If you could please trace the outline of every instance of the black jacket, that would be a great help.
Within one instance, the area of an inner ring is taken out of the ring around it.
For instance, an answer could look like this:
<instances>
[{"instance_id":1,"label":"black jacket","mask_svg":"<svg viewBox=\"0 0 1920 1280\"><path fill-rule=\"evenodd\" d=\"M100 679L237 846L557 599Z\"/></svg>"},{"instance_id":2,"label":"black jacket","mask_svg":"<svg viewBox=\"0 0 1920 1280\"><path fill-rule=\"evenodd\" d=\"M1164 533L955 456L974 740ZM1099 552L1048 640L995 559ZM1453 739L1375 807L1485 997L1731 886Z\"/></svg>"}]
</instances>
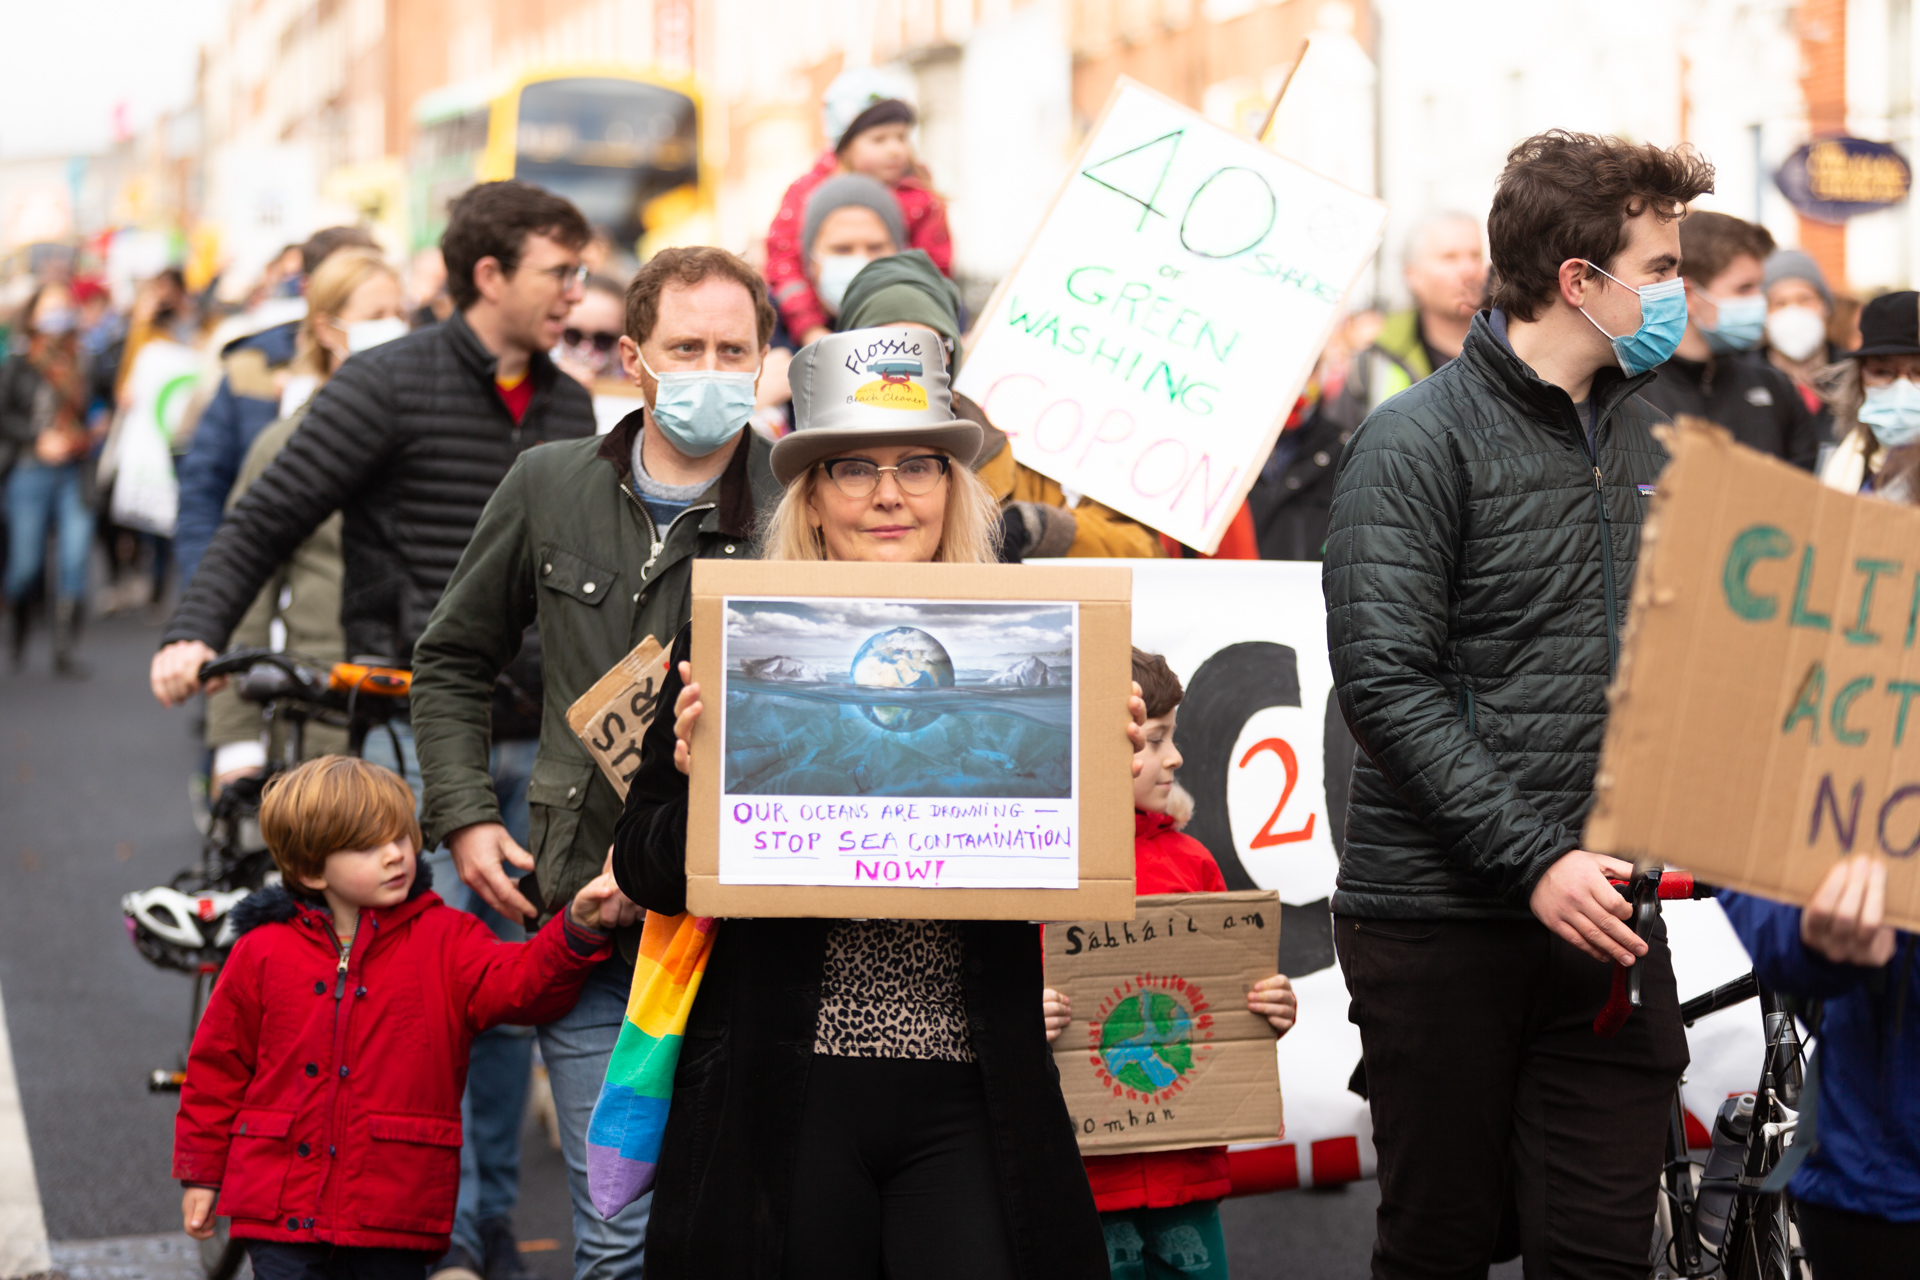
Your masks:
<instances>
[{"instance_id":1,"label":"black jacket","mask_svg":"<svg viewBox=\"0 0 1920 1280\"><path fill-rule=\"evenodd\" d=\"M1648 379L1602 369L1592 384L1597 460L1569 395L1535 375L1506 345L1500 313L1480 313L1459 359L1374 411L1348 443L1339 469L1323 575L1337 701L1362 750L1355 766L1334 910L1362 917L1527 917L1530 892L1549 864L1579 844L1607 710L1606 688L1615 663L1649 488L1666 459L1650 430L1659 416L1634 394Z\"/></svg>"},{"instance_id":2,"label":"black jacket","mask_svg":"<svg viewBox=\"0 0 1920 1280\"><path fill-rule=\"evenodd\" d=\"M1676 357L1655 369L1655 380L1640 393L1644 399L1671 419L1683 414L1704 418L1731 431L1738 442L1808 470L1814 469L1823 437L1820 420L1809 411L1793 380L1757 355L1713 355L1704 363Z\"/></svg>"},{"instance_id":3,"label":"black jacket","mask_svg":"<svg viewBox=\"0 0 1920 1280\"><path fill-rule=\"evenodd\" d=\"M532 402L516 426L494 387L497 362L457 312L446 321L350 358L315 397L299 430L223 522L167 627L162 644L194 638L220 649L264 581L333 510L344 511L342 618L348 655L378 655L405 664L488 500L520 452L540 442L593 435L596 425L588 392L540 352L531 357Z\"/></svg>"},{"instance_id":4,"label":"black jacket","mask_svg":"<svg viewBox=\"0 0 1920 1280\"><path fill-rule=\"evenodd\" d=\"M727 919L721 923L685 1033L659 1163L647 1243L646 1280L778 1280L800 1120L813 1055L827 936L835 921L821 919ZM1039 998L1044 985L1038 927L1020 922L962 922L966 1017L985 1092L1002 1195L1021 1280L1105 1280L1110 1273L1102 1233L1043 1026ZM687 780L673 765L672 715L662 713L651 724L614 841L614 871L624 892L649 910L671 914L685 910ZM660 702L669 708L681 689L676 667L690 653L689 629L678 636Z\"/></svg>"},{"instance_id":5,"label":"black jacket","mask_svg":"<svg viewBox=\"0 0 1920 1280\"><path fill-rule=\"evenodd\" d=\"M1336 473L1342 450L1364 414L1364 404L1343 395L1331 402L1321 401L1298 428L1283 433L1247 497L1261 559L1321 560L1327 535Z\"/></svg>"}]
</instances>

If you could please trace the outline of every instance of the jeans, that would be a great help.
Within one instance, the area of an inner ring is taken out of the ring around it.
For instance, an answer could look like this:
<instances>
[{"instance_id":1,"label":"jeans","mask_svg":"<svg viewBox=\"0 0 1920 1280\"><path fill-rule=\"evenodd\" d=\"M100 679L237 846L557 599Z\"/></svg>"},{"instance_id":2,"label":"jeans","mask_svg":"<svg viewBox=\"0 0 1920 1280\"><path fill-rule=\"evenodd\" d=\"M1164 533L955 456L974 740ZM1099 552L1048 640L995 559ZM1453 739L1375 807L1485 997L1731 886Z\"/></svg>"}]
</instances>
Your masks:
<instances>
[{"instance_id":1,"label":"jeans","mask_svg":"<svg viewBox=\"0 0 1920 1280\"><path fill-rule=\"evenodd\" d=\"M593 1205L588 1187L586 1133L624 1017L633 971L617 958L602 963L588 980L574 1009L562 1018L537 1028L542 1058L547 1067L559 1124L573 1210L575 1280L632 1280L639 1276L652 1197L649 1192L609 1221L602 1218Z\"/></svg>"},{"instance_id":2,"label":"jeans","mask_svg":"<svg viewBox=\"0 0 1920 1280\"><path fill-rule=\"evenodd\" d=\"M3 592L10 603L24 598L41 572L49 527L57 533L58 571L54 595L59 600L82 600L86 596L89 558L95 521L83 498L81 463L48 466L29 456L20 459L6 478L6 504L8 523L8 552Z\"/></svg>"},{"instance_id":3,"label":"jeans","mask_svg":"<svg viewBox=\"0 0 1920 1280\"><path fill-rule=\"evenodd\" d=\"M500 1026L480 1034L472 1043L467 1084L462 1103L463 1136L460 1185L451 1240L478 1260L485 1260L479 1222L510 1216L518 1202L522 1131L530 1083L533 1037L530 1028ZM490 754L490 770L504 826L523 847L528 837L527 791L537 742L509 741L495 744ZM504 941L519 942L526 938L524 926L499 914L459 879L449 850L442 847L428 856L436 890L449 906L476 916ZM401 763L410 782L421 778L410 725L395 722L402 753L396 762L391 739L383 729L368 736L365 757L390 769Z\"/></svg>"}]
</instances>

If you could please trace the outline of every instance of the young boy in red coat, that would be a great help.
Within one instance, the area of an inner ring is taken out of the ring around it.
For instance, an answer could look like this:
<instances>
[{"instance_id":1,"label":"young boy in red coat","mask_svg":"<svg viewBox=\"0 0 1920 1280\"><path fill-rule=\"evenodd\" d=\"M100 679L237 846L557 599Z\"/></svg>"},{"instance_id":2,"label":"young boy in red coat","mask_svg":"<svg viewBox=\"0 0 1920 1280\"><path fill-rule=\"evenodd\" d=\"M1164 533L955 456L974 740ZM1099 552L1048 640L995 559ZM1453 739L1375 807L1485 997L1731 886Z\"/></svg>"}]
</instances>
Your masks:
<instances>
[{"instance_id":1,"label":"young boy in red coat","mask_svg":"<svg viewBox=\"0 0 1920 1280\"><path fill-rule=\"evenodd\" d=\"M767 281L784 325L793 339L805 346L829 331L829 316L805 271L806 246L801 243L807 200L817 187L838 174L860 173L890 188L899 206L908 238L897 250L924 249L943 275L952 273L952 252L944 203L931 188L926 174L914 158L910 135L917 118L911 104L896 98L884 97L880 81L872 80L870 69L857 68L844 74L827 91L824 114L833 149L821 156L812 169L789 186L766 237Z\"/></svg>"},{"instance_id":2,"label":"young boy in red coat","mask_svg":"<svg viewBox=\"0 0 1920 1280\"><path fill-rule=\"evenodd\" d=\"M1113 1280L1225 1280L1229 1272L1217 1202L1231 1191L1226 1147L1214 1146L1169 1151L1085 1157L1084 1161L1102 1220ZM1145 745L1135 758L1144 764L1134 779L1136 891L1139 895L1225 891L1227 886L1210 852L1179 829L1169 807L1178 795L1174 777L1183 760L1173 742L1177 708L1185 691L1163 657L1133 649L1133 676L1146 707ZM1257 983L1247 995L1248 1011L1267 1019L1278 1038L1296 1022L1297 1000L1287 976L1276 974ZM1044 993L1048 1040L1056 1039L1071 1018L1070 1004L1051 988Z\"/></svg>"},{"instance_id":3,"label":"young boy in red coat","mask_svg":"<svg viewBox=\"0 0 1920 1280\"><path fill-rule=\"evenodd\" d=\"M324 755L268 784L259 825L284 881L250 896L232 915L240 936L224 965L193 1042L176 1125L174 1175L186 1186L182 1208L187 1234L204 1240L213 1234L215 1203L246 1245L257 1280L418 1280L448 1247L458 1186L462 1098L472 1038L494 1024L547 1022L570 1011L591 968L610 953L608 932L638 916L607 873L584 886L564 913L524 944L501 943L474 917L443 905L415 860L421 838L410 787L389 770L349 757Z\"/></svg>"}]
</instances>

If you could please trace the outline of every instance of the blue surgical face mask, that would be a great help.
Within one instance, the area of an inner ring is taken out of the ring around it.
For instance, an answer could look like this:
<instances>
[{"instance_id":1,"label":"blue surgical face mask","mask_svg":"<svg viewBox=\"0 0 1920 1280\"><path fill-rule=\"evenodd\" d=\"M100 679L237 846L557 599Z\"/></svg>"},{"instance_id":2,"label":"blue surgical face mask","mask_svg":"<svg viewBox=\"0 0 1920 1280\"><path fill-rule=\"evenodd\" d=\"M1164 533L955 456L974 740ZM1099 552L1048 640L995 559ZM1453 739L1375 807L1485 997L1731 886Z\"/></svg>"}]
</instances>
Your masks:
<instances>
[{"instance_id":1,"label":"blue surgical face mask","mask_svg":"<svg viewBox=\"0 0 1920 1280\"><path fill-rule=\"evenodd\" d=\"M1684 280L1679 277L1654 283L1636 290L1588 260L1581 260L1617 284L1639 294L1642 314L1640 324L1632 333L1617 337L1609 334L1581 308L1582 314L1609 340L1621 369L1630 376L1648 371L1670 360L1684 334L1687 318Z\"/></svg>"},{"instance_id":2,"label":"blue surgical face mask","mask_svg":"<svg viewBox=\"0 0 1920 1280\"><path fill-rule=\"evenodd\" d=\"M1756 347L1765 333L1768 308L1764 294L1755 294L1722 300L1696 288L1698 294L1716 306L1718 324L1712 327L1699 325L1712 351L1722 354L1743 352Z\"/></svg>"},{"instance_id":3,"label":"blue surgical face mask","mask_svg":"<svg viewBox=\"0 0 1920 1280\"><path fill-rule=\"evenodd\" d=\"M398 316L350 323L345 328L350 353L357 353L404 336L409 332L408 322Z\"/></svg>"},{"instance_id":4,"label":"blue surgical face mask","mask_svg":"<svg viewBox=\"0 0 1920 1280\"><path fill-rule=\"evenodd\" d=\"M655 424L680 453L691 458L707 457L732 439L747 423L754 409L757 372L735 372L708 370L656 373L642 356L639 362L656 381L657 389L650 409Z\"/></svg>"},{"instance_id":5,"label":"blue surgical face mask","mask_svg":"<svg viewBox=\"0 0 1920 1280\"><path fill-rule=\"evenodd\" d=\"M1858 414L1859 420L1867 425L1881 445L1888 448L1899 448L1920 441L1920 387L1907 378L1901 378L1884 387L1870 387L1865 390L1864 402Z\"/></svg>"},{"instance_id":6,"label":"blue surgical face mask","mask_svg":"<svg viewBox=\"0 0 1920 1280\"><path fill-rule=\"evenodd\" d=\"M32 327L36 333L48 336L62 336L74 330L77 320L77 312L70 308L55 308L44 311Z\"/></svg>"}]
</instances>

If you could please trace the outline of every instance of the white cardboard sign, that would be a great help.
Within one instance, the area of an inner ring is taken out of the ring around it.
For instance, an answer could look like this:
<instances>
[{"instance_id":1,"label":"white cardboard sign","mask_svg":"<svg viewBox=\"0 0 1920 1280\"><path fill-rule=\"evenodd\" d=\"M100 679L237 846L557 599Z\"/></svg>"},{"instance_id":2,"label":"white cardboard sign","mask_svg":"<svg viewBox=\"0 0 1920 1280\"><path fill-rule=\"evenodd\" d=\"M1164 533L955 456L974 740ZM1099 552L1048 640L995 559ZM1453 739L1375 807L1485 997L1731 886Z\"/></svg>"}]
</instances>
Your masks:
<instances>
[{"instance_id":1,"label":"white cardboard sign","mask_svg":"<svg viewBox=\"0 0 1920 1280\"><path fill-rule=\"evenodd\" d=\"M1244 498L1337 319L1341 305L1380 241L1387 207L1298 165L1123 77L1019 265L998 289L971 335L956 385L1011 437L1018 461L1196 548L1213 552Z\"/></svg>"}]
</instances>

